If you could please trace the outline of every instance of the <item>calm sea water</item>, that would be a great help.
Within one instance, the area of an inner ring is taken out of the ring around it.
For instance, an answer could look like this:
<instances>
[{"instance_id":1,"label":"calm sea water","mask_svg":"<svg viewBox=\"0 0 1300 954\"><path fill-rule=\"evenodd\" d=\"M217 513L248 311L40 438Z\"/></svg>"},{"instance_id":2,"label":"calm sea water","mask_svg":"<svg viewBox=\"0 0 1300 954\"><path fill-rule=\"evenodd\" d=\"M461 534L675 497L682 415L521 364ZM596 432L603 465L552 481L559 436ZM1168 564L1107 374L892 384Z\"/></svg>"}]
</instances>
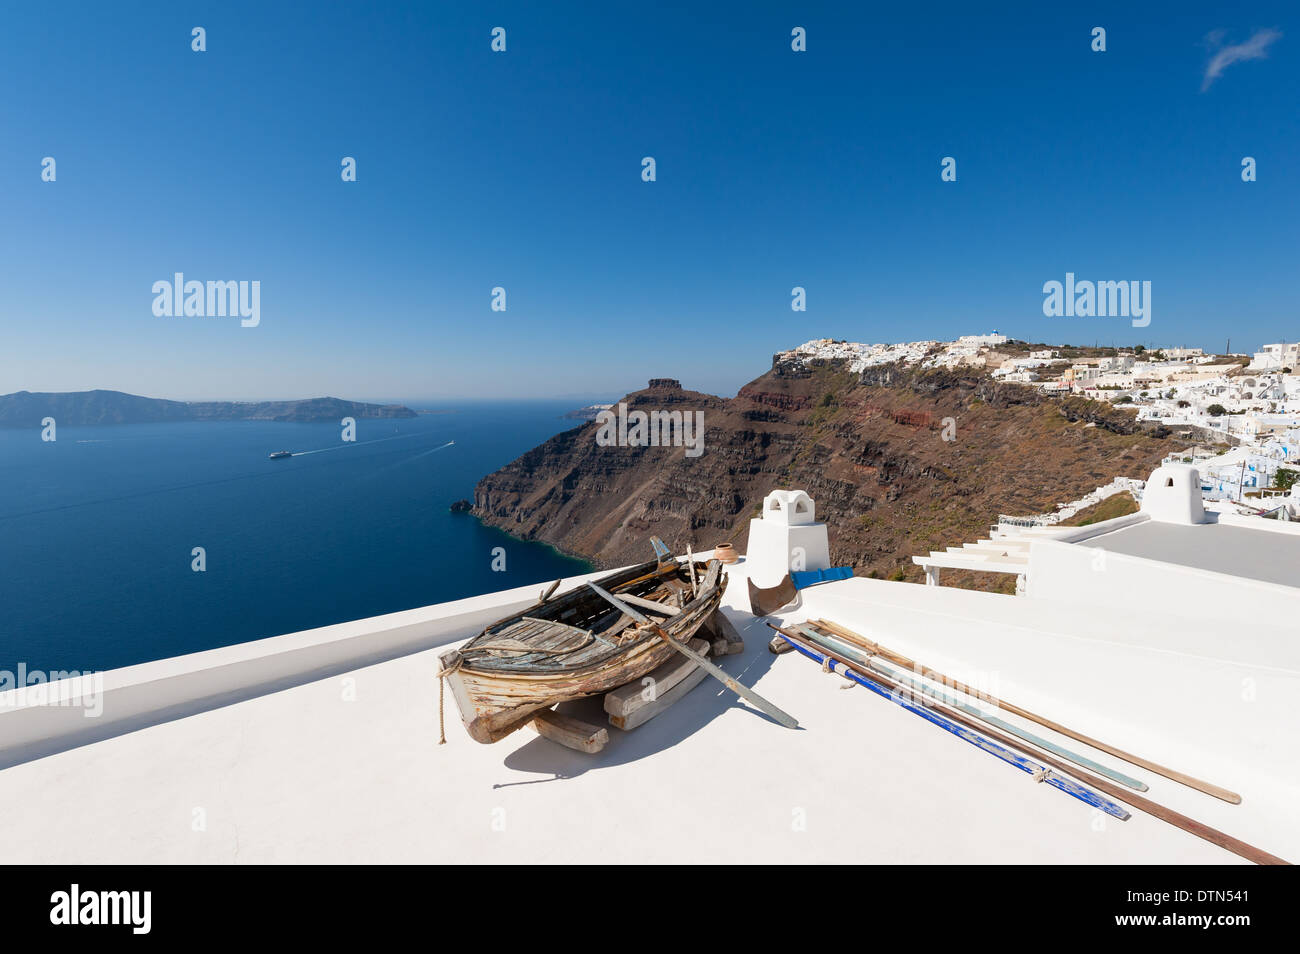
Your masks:
<instances>
[{"instance_id":1,"label":"calm sea water","mask_svg":"<svg viewBox=\"0 0 1300 954\"><path fill-rule=\"evenodd\" d=\"M573 405L539 402L466 406L402 421L357 421L356 443L344 444L339 425L256 422L162 424L58 428L56 443L41 442L38 430L0 430L0 669L102 670L586 572L589 566L541 545L522 542L447 509L458 498L471 498L476 480L575 422L559 417ZM206 550L206 571L192 571L194 547ZM491 569L495 547L505 547L505 572ZM296 452L293 458L269 461L268 454L281 448Z\"/></svg>"}]
</instances>

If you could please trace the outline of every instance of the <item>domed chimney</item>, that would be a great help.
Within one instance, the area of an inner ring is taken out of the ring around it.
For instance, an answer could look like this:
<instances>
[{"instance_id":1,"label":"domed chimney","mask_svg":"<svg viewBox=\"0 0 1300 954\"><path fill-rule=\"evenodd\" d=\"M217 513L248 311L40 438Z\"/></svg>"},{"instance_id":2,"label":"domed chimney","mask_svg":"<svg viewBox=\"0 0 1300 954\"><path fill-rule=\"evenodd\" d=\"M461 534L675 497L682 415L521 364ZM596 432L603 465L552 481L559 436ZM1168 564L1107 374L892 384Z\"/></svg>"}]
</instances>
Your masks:
<instances>
[{"instance_id":1,"label":"domed chimney","mask_svg":"<svg viewBox=\"0 0 1300 954\"><path fill-rule=\"evenodd\" d=\"M1199 471L1195 467L1184 464L1165 464L1153 471L1144 488L1141 510L1156 521L1187 525L1206 523Z\"/></svg>"}]
</instances>

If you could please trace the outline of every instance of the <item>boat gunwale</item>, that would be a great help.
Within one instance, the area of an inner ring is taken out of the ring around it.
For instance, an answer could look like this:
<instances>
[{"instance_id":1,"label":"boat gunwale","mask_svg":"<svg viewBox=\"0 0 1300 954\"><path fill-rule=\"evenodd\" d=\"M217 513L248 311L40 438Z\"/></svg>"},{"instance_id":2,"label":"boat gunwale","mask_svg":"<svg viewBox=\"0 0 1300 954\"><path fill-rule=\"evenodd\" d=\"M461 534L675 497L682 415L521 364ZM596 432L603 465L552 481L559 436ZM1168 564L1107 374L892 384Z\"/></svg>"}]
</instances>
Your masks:
<instances>
[{"instance_id":1,"label":"boat gunwale","mask_svg":"<svg viewBox=\"0 0 1300 954\"><path fill-rule=\"evenodd\" d=\"M541 669L532 664L511 668L495 666L490 668L475 665L460 654L472 648L471 643L485 637L493 630L535 613L540 603L488 625L456 652L461 658L458 667L488 679L530 682L566 679L610 667L621 657L659 638L652 629L638 629L641 635L629 642L620 645L586 663L570 668ZM720 567L717 580L710 590L701 592L680 608L682 612L663 623L662 628L676 639L678 631L688 629L693 633L703 623L697 617L706 610L710 612L718 608L728 577ZM596 581L607 588L626 584L661 564L649 561ZM686 570L686 564L678 562L674 572L679 573ZM576 588L555 599L561 599L576 593Z\"/></svg>"}]
</instances>

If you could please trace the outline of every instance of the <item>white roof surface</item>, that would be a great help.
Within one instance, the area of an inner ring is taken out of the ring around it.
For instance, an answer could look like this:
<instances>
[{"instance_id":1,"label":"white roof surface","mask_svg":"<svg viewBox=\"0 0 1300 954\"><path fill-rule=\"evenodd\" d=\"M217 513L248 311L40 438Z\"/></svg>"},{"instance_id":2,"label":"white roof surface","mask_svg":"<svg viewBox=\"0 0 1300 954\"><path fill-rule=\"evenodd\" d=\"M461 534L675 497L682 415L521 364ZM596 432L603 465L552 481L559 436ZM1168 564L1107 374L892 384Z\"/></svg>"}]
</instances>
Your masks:
<instances>
[{"instance_id":1,"label":"white roof surface","mask_svg":"<svg viewBox=\"0 0 1300 954\"><path fill-rule=\"evenodd\" d=\"M766 648L771 631L748 615L743 563L731 568L727 611L747 640L745 653L721 660L725 669L801 720L798 732L780 728L709 679L674 707L630 734L610 728L610 743L595 757L573 752L524 730L491 747L470 741L448 696L446 746L438 746L437 648L126 734L0 770L0 858L9 863L202 862L542 862L1243 863L1238 857L1137 811L1127 823L1108 817L861 688L839 691L842 681L796 653L775 657ZM978 680L1008 699L1104 740L1243 794L1236 807L1092 751L1087 753L1150 783L1148 797L1290 860L1300 859L1298 752L1290 726L1300 678L1293 633L1264 631L1242 645L1211 629L1182 638L1157 616L1135 622L1031 599L857 578L806 590L787 618L826 616L967 682ZM598 700L568 707L599 723ZM355 679L356 700L344 701L343 678ZM1253 680L1254 701L1244 701L1242 680Z\"/></svg>"},{"instance_id":2,"label":"white roof surface","mask_svg":"<svg viewBox=\"0 0 1300 954\"><path fill-rule=\"evenodd\" d=\"M1300 534L1266 532L1237 525L1214 523L1195 525L1181 525L1156 521L1147 521L1126 526L1089 539L1086 544L1115 552L1287 586L1300 587Z\"/></svg>"}]
</instances>

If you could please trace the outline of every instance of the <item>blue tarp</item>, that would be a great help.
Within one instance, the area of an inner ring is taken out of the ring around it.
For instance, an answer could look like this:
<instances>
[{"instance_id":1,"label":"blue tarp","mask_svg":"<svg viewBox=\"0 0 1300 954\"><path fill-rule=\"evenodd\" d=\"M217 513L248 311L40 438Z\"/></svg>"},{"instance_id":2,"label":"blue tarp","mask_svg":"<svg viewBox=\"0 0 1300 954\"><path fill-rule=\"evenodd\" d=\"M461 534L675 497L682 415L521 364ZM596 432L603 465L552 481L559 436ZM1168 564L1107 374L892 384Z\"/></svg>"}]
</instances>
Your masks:
<instances>
[{"instance_id":1,"label":"blue tarp","mask_svg":"<svg viewBox=\"0 0 1300 954\"><path fill-rule=\"evenodd\" d=\"M848 566L830 568L822 570L802 571L793 571L789 574L797 590L820 583L846 579L853 576L853 568Z\"/></svg>"}]
</instances>

